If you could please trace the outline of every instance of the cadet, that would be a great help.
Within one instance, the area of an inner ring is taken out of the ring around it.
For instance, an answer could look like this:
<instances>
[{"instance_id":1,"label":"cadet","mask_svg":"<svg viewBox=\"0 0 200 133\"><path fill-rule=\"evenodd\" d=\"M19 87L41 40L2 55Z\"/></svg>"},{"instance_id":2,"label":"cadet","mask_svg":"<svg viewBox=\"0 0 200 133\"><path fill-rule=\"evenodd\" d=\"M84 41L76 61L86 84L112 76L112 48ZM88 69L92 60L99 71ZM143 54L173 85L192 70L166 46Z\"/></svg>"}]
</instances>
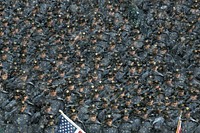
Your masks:
<instances>
[{"instance_id":1,"label":"cadet","mask_svg":"<svg viewBox=\"0 0 200 133\"><path fill-rule=\"evenodd\" d=\"M85 131L85 127L84 124L79 118L77 112L78 114L78 110L75 109L77 108L72 108L71 110L70 117L72 121L76 124L84 131Z\"/></svg>"},{"instance_id":2,"label":"cadet","mask_svg":"<svg viewBox=\"0 0 200 133\"><path fill-rule=\"evenodd\" d=\"M71 91L67 90L66 89L64 96L65 94L64 105L64 110L67 114L71 112L70 111L71 105L72 107L75 103L72 101L71 96Z\"/></svg>"},{"instance_id":3,"label":"cadet","mask_svg":"<svg viewBox=\"0 0 200 133\"><path fill-rule=\"evenodd\" d=\"M78 99L78 103L79 103L77 110L78 108L78 117L81 121L86 122L84 121L88 120L89 117L88 112L88 105L85 104L85 98L84 94L80 94Z\"/></svg>"},{"instance_id":4,"label":"cadet","mask_svg":"<svg viewBox=\"0 0 200 133\"><path fill-rule=\"evenodd\" d=\"M102 126L101 129L101 133L118 133L118 130L116 126L114 125L113 124L113 118L112 114L108 113L106 116L105 122Z\"/></svg>"},{"instance_id":5,"label":"cadet","mask_svg":"<svg viewBox=\"0 0 200 133\"><path fill-rule=\"evenodd\" d=\"M59 115L59 109L62 110L63 110L64 106L63 99L57 96L56 86L51 86L50 88L50 92L48 96L46 97L47 101L52 105L50 105L52 108L52 113L57 116Z\"/></svg>"},{"instance_id":6,"label":"cadet","mask_svg":"<svg viewBox=\"0 0 200 133\"><path fill-rule=\"evenodd\" d=\"M14 116L13 120L14 126L15 126L17 130L16 132L20 132L27 133L32 132L31 129L32 128L29 128L31 120L32 115L29 111L27 107L27 104L23 102L21 104L20 102L19 113L15 113Z\"/></svg>"},{"instance_id":7,"label":"cadet","mask_svg":"<svg viewBox=\"0 0 200 133\"><path fill-rule=\"evenodd\" d=\"M85 123L86 131L85 129L86 133L101 133L101 123L97 120L96 116L97 118L97 115L95 111L90 111L89 114L89 118Z\"/></svg>"},{"instance_id":8,"label":"cadet","mask_svg":"<svg viewBox=\"0 0 200 133\"><path fill-rule=\"evenodd\" d=\"M137 129L139 129L135 126L137 125L135 124L131 121L129 119L129 110L126 109L124 110L122 116L123 114L122 120L120 121L118 129L119 129L119 133L137 133L138 132Z\"/></svg>"},{"instance_id":9,"label":"cadet","mask_svg":"<svg viewBox=\"0 0 200 133\"><path fill-rule=\"evenodd\" d=\"M190 133L194 132L195 128L197 127L199 123L192 118L191 115L191 109L188 107L187 106L183 112L184 115L185 113L185 119L183 115L182 124L182 131L185 133Z\"/></svg>"},{"instance_id":10,"label":"cadet","mask_svg":"<svg viewBox=\"0 0 200 133\"><path fill-rule=\"evenodd\" d=\"M57 127L56 123L55 122L55 117L54 119L53 115L49 115L47 118L48 121L46 126L44 130L44 133L54 133L58 130Z\"/></svg>"}]
</instances>

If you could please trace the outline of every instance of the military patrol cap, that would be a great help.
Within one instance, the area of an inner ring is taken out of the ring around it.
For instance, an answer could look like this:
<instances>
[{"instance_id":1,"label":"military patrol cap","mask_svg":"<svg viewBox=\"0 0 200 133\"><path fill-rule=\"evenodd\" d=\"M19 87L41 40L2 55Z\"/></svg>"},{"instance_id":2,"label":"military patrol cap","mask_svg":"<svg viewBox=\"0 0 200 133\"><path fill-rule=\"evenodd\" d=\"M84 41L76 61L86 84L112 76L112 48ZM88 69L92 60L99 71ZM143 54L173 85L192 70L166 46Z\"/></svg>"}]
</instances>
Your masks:
<instances>
[{"instance_id":1,"label":"military patrol cap","mask_svg":"<svg viewBox=\"0 0 200 133\"><path fill-rule=\"evenodd\" d=\"M96 111L97 108L95 104L93 104L89 106L88 110L91 111Z\"/></svg>"},{"instance_id":2,"label":"military patrol cap","mask_svg":"<svg viewBox=\"0 0 200 133\"><path fill-rule=\"evenodd\" d=\"M26 54L22 53L21 56L21 58L26 58Z\"/></svg>"},{"instance_id":3,"label":"military patrol cap","mask_svg":"<svg viewBox=\"0 0 200 133\"><path fill-rule=\"evenodd\" d=\"M106 114L106 118L105 119L106 121L111 120L113 120L113 115L111 113L107 113L109 114Z\"/></svg>"},{"instance_id":4,"label":"military patrol cap","mask_svg":"<svg viewBox=\"0 0 200 133\"><path fill-rule=\"evenodd\" d=\"M51 85L49 88L51 92L56 90L57 87L55 85Z\"/></svg>"},{"instance_id":5,"label":"military patrol cap","mask_svg":"<svg viewBox=\"0 0 200 133\"><path fill-rule=\"evenodd\" d=\"M130 101L132 97L130 94L131 93L127 93L124 98L125 98L125 101Z\"/></svg>"},{"instance_id":6,"label":"military patrol cap","mask_svg":"<svg viewBox=\"0 0 200 133\"><path fill-rule=\"evenodd\" d=\"M115 99L110 102L111 104L111 106L119 106L119 104L117 100L118 99Z\"/></svg>"},{"instance_id":7,"label":"military patrol cap","mask_svg":"<svg viewBox=\"0 0 200 133\"><path fill-rule=\"evenodd\" d=\"M45 74L44 71L40 70L37 71L37 72L39 76Z\"/></svg>"},{"instance_id":8,"label":"military patrol cap","mask_svg":"<svg viewBox=\"0 0 200 133\"><path fill-rule=\"evenodd\" d=\"M136 63L138 68L142 68L142 63L138 61L137 63Z\"/></svg>"},{"instance_id":9,"label":"military patrol cap","mask_svg":"<svg viewBox=\"0 0 200 133\"><path fill-rule=\"evenodd\" d=\"M153 85L156 86L160 84L158 80L153 80Z\"/></svg>"},{"instance_id":10,"label":"military patrol cap","mask_svg":"<svg viewBox=\"0 0 200 133\"><path fill-rule=\"evenodd\" d=\"M164 44L160 46L160 49L163 50L167 50L167 46L166 48L165 44Z\"/></svg>"},{"instance_id":11,"label":"military patrol cap","mask_svg":"<svg viewBox=\"0 0 200 133\"><path fill-rule=\"evenodd\" d=\"M187 75L193 75L193 71L189 70L188 72L187 70Z\"/></svg>"},{"instance_id":12,"label":"military patrol cap","mask_svg":"<svg viewBox=\"0 0 200 133\"><path fill-rule=\"evenodd\" d=\"M19 104L20 107L22 108L27 106L27 105L24 101L20 101Z\"/></svg>"},{"instance_id":13,"label":"military patrol cap","mask_svg":"<svg viewBox=\"0 0 200 133\"><path fill-rule=\"evenodd\" d=\"M6 55L8 52L2 50L1 53L1 55Z\"/></svg>"},{"instance_id":14,"label":"military patrol cap","mask_svg":"<svg viewBox=\"0 0 200 133\"><path fill-rule=\"evenodd\" d=\"M54 60L55 61L51 61L50 63L53 67L56 66L56 61Z\"/></svg>"},{"instance_id":15,"label":"military patrol cap","mask_svg":"<svg viewBox=\"0 0 200 133\"><path fill-rule=\"evenodd\" d=\"M101 54L99 53L95 53L95 57L97 58L101 58Z\"/></svg>"},{"instance_id":16,"label":"military patrol cap","mask_svg":"<svg viewBox=\"0 0 200 133\"><path fill-rule=\"evenodd\" d=\"M73 116L78 114L78 110L74 107L70 109L70 116Z\"/></svg>"},{"instance_id":17,"label":"military patrol cap","mask_svg":"<svg viewBox=\"0 0 200 133\"><path fill-rule=\"evenodd\" d=\"M109 102L107 98L105 97L104 97L101 99L103 103L108 103Z\"/></svg>"},{"instance_id":18,"label":"military patrol cap","mask_svg":"<svg viewBox=\"0 0 200 133\"><path fill-rule=\"evenodd\" d=\"M65 92L65 96L71 96L71 91L70 90L66 90Z\"/></svg>"},{"instance_id":19,"label":"military patrol cap","mask_svg":"<svg viewBox=\"0 0 200 133\"><path fill-rule=\"evenodd\" d=\"M16 96L20 96L21 94L21 90L17 88L14 92L15 97Z\"/></svg>"},{"instance_id":20,"label":"military patrol cap","mask_svg":"<svg viewBox=\"0 0 200 133\"><path fill-rule=\"evenodd\" d=\"M118 92L123 92L124 90L124 88L120 87L121 88L117 88L113 91Z\"/></svg>"},{"instance_id":21,"label":"military patrol cap","mask_svg":"<svg viewBox=\"0 0 200 133\"><path fill-rule=\"evenodd\" d=\"M1 72L1 75L7 74L9 72L5 69L4 68Z\"/></svg>"},{"instance_id":22,"label":"military patrol cap","mask_svg":"<svg viewBox=\"0 0 200 133\"><path fill-rule=\"evenodd\" d=\"M96 110L91 110L93 111L89 111L88 113L90 117L95 116L97 116L97 114Z\"/></svg>"},{"instance_id":23,"label":"military patrol cap","mask_svg":"<svg viewBox=\"0 0 200 133\"><path fill-rule=\"evenodd\" d=\"M195 87L190 87L189 92L190 95L197 95L198 93L198 89L197 92Z\"/></svg>"},{"instance_id":24,"label":"military patrol cap","mask_svg":"<svg viewBox=\"0 0 200 133\"><path fill-rule=\"evenodd\" d=\"M69 77L68 81L68 85L73 85L74 83L71 77L70 79Z\"/></svg>"},{"instance_id":25,"label":"military patrol cap","mask_svg":"<svg viewBox=\"0 0 200 133\"><path fill-rule=\"evenodd\" d=\"M27 96L26 91L24 90L20 90L21 97L22 96L24 97Z\"/></svg>"},{"instance_id":26,"label":"military patrol cap","mask_svg":"<svg viewBox=\"0 0 200 133\"><path fill-rule=\"evenodd\" d=\"M99 93L99 90L97 89L93 89L92 92L93 96L94 95Z\"/></svg>"},{"instance_id":27,"label":"military patrol cap","mask_svg":"<svg viewBox=\"0 0 200 133\"><path fill-rule=\"evenodd\" d=\"M184 110L183 111L183 112L188 113L192 111L191 108L186 106Z\"/></svg>"},{"instance_id":28,"label":"military patrol cap","mask_svg":"<svg viewBox=\"0 0 200 133\"><path fill-rule=\"evenodd\" d=\"M9 21L7 19L3 18L1 22L3 23L7 23Z\"/></svg>"},{"instance_id":29,"label":"military patrol cap","mask_svg":"<svg viewBox=\"0 0 200 133\"><path fill-rule=\"evenodd\" d=\"M124 109L122 112L122 115L125 116L129 116L129 110L128 109Z\"/></svg>"},{"instance_id":30,"label":"military patrol cap","mask_svg":"<svg viewBox=\"0 0 200 133\"><path fill-rule=\"evenodd\" d=\"M48 120L53 119L54 119L54 116L52 115L48 115L47 118Z\"/></svg>"},{"instance_id":31,"label":"military patrol cap","mask_svg":"<svg viewBox=\"0 0 200 133\"><path fill-rule=\"evenodd\" d=\"M198 48L193 50L193 51L195 54L199 52L200 52L200 50L197 50L200 48L196 47Z\"/></svg>"},{"instance_id":32,"label":"military patrol cap","mask_svg":"<svg viewBox=\"0 0 200 133\"><path fill-rule=\"evenodd\" d=\"M174 78L173 77L171 72L167 72L165 78L167 80Z\"/></svg>"},{"instance_id":33,"label":"military patrol cap","mask_svg":"<svg viewBox=\"0 0 200 133\"><path fill-rule=\"evenodd\" d=\"M49 103L48 101L44 103L44 106L48 108L49 107L51 106L50 101Z\"/></svg>"},{"instance_id":34,"label":"military patrol cap","mask_svg":"<svg viewBox=\"0 0 200 133\"><path fill-rule=\"evenodd\" d=\"M24 70L20 70L21 77L22 76L27 76L28 74L28 72Z\"/></svg>"},{"instance_id":35,"label":"military patrol cap","mask_svg":"<svg viewBox=\"0 0 200 133\"><path fill-rule=\"evenodd\" d=\"M47 118L48 120L48 126L50 126L54 125L55 121L53 115L51 115Z\"/></svg>"},{"instance_id":36,"label":"military patrol cap","mask_svg":"<svg viewBox=\"0 0 200 133\"><path fill-rule=\"evenodd\" d=\"M139 79L139 75L135 75L131 78L135 81L137 81Z\"/></svg>"},{"instance_id":37,"label":"military patrol cap","mask_svg":"<svg viewBox=\"0 0 200 133\"><path fill-rule=\"evenodd\" d=\"M184 90L184 86L180 85L178 85L177 88L179 90Z\"/></svg>"},{"instance_id":38,"label":"military patrol cap","mask_svg":"<svg viewBox=\"0 0 200 133\"><path fill-rule=\"evenodd\" d=\"M65 72L65 69L61 67L58 69L58 71L60 74Z\"/></svg>"},{"instance_id":39,"label":"military patrol cap","mask_svg":"<svg viewBox=\"0 0 200 133\"><path fill-rule=\"evenodd\" d=\"M180 68L179 70L178 68L173 71L176 73L180 73Z\"/></svg>"},{"instance_id":40,"label":"military patrol cap","mask_svg":"<svg viewBox=\"0 0 200 133\"><path fill-rule=\"evenodd\" d=\"M36 66L39 64L37 60L33 60L33 65Z\"/></svg>"},{"instance_id":41,"label":"military patrol cap","mask_svg":"<svg viewBox=\"0 0 200 133\"><path fill-rule=\"evenodd\" d=\"M79 94L78 97L78 101L81 101L85 99L85 95L83 94Z\"/></svg>"},{"instance_id":42,"label":"military patrol cap","mask_svg":"<svg viewBox=\"0 0 200 133\"><path fill-rule=\"evenodd\" d=\"M83 83L79 81L77 84L77 85L79 88L84 87L84 84Z\"/></svg>"},{"instance_id":43,"label":"military patrol cap","mask_svg":"<svg viewBox=\"0 0 200 133\"><path fill-rule=\"evenodd\" d=\"M62 56L65 57L69 55L69 51L65 51L61 52Z\"/></svg>"},{"instance_id":44,"label":"military patrol cap","mask_svg":"<svg viewBox=\"0 0 200 133\"><path fill-rule=\"evenodd\" d=\"M97 84L97 87L99 87L103 86L103 83L100 79Z\"/></svg>"}]
</instances>

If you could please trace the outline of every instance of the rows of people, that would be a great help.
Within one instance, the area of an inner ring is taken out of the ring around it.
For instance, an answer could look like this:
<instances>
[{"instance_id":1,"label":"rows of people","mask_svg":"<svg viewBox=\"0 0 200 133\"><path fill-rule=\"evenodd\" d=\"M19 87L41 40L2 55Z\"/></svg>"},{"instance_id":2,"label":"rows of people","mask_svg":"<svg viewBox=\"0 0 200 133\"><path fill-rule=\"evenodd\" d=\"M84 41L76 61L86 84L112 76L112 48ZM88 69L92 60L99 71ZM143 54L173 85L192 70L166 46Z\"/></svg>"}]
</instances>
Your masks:
<instances>
[{"instance_id":1,"label":"rows of people","mask_svg":"<svg viewBox=\"0 0 200 133\"><path fill-rule=\"evenodd\" d=\"M1 129L8 133L15 132L53 132L58 129L60 115L59 110L62 110L66 114L88 133L107 132L140 132L165 132L169 133L175 131L180 110L183 110L183 132L196 133L200 131L199 120L199 111L200 105L199 101L200 71L199 63L200 41L199 37L200 25L200 13L198 0L180 1L162 0L164 1L153 1L149 0L137 1L120 0L110 1L91 0L87 1L76 0L72 2L67 0L54 0L50 1L38 0L31 0L17 1L8 0L1 3L0 10L1 17L0 20L0 48L1 52L0 69L1 78L0 87L0 121Z\"/></svg>"}]
</instances>

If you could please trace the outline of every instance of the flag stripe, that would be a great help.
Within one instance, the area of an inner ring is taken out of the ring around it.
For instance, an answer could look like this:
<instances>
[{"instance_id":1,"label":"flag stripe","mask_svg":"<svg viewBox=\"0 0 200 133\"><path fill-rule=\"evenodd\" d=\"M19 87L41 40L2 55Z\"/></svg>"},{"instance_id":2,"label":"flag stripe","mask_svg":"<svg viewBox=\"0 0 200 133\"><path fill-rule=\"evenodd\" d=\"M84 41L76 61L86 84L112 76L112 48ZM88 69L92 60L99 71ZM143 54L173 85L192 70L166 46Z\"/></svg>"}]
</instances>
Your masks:
<instances>
[{"instance_id":1,"label":"flag stripe","mask_svg":"<svg viewBox=\"0 0 200 133\"><path fill-rule=\"evenodd\" d=\"M179 120L176 133L181 133L181 120Z\"/></svg>"},{"instance_id":2,"label":"flag stripe","mask_svg":"<svg viewBox=\"0 0 200 133\"><path fill-rule=\"evenodd\" d=\"M181 119L182 115L182 111L181 110L180 114L177 127L176 133L181 133L181 128L182 120Z\"/></svg>"}]
</instances>

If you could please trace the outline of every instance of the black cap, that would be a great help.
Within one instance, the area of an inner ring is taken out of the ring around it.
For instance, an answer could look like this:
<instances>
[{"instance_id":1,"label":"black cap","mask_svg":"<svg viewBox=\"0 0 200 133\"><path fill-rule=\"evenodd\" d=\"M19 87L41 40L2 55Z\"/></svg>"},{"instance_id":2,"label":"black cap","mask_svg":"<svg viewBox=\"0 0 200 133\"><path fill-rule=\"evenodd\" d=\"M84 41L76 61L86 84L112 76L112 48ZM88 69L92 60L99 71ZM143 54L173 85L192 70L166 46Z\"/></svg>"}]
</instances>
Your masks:
<instances>
[{"instance_id":1,"label":"black cap","mask_svg":"<svg viewBox=\"0 0 200 133\"><path fill-rule=\"evenodd\" d=\"M111 103L111 106L119 106L119 104L116 98L115 100L113 100L109 103Z\"/></svg>"},{"instance_id":2,"label":"black cap","mask_svg":"<svg viewBox=\"0 0 200 133\"><path fill-rule=\"evenodd\" d=\"M65 92L65 96L71 96L71 91L70 90L66 90Z\"/></svg>"},{"instance_id":3,"label":"black cap","mask_svg":"<svg viewBox=\"0 0 200 133\"><path fill-rule=\"evenodd\" d=\"M180 73L180 68L179 70L178 68L173 71L176 73Z\"/></svg>"},{"instance_id":4,"label":"black cap","mask_svg":"<svg viewBox=\"0 0 200 133\"><path fill-rule=\"evenodd\" d=\"M73 108L70 109L70 116L73 116L78 114L78 110L77 109L73 107Z\"/></svg>"},{"instance_id":5,"label":"black cap","mask_svg":"<svg viewBox=\"0 0 200 133\"><path fill-rule=\"evenodd\" d=\"M104 97L101 99L103 103L108 103L109 102L107 98Z\"/></svg>"},{"instance_id":6,"label":"black cap","mask_svg":"<svg viewBox=\"0 0 200 133\"><path fill-rule=\"evenodd\" d=\"M20 89L16 89L14 92L15 97L16 96L20 96L21 94L21 90Z\"/></svg>"},{"instance_id":7,"label":"black cap","mask_svg":"<svg viewBox=\"0 0 200 133\"><path fill-rule=\"evenodd\" d=\"M91 112L90 110L88 114L91 116L96 116L97 114L96 110L92 110Z\"/></svg>"},{"instance_id":8,"label":"black cap","mask_svg":"<svg viewBox=\"0 0 200 133\"><path fill-rule=\"evenodd\" d=\"M94 104L93 104L87 109L90 111L96 111L97 109L96 105Z\"/></svg>"},{"instance_id":9,"label":"black cap","mask_svg":"<svg viewBox=\"0 0 200 133\"><path fill-rule=\"evenodd\" d=\"M94 95L99 93L99 90L97 89L93 89L92 92L93 96Z\"/></svg>"},{"instance_id":10,"label":"black cap","mask_svg":"<svg viewBox=\"0 0 200 133\"><path fill-rule=\"evenodd\" d=\"M68 85L73 85L75 83L71 80L73 79L68 79Z\"/></svg>"},{"instance_id":11,"label":"black cap","mask_svg":"<svg viewBox=\"0 0 200 133\"><path fill-rule=\"evenodd\" d=\"M114 90L116 92L123 92L124 90L125 89L121 87Z\"/></svg>"},{"instance_id":12,"label":"black cap","mask_svg":"<svg viewBox=\"0 0 200 133\"><path fill-rule=\"evenodd\" d=\"M44 105L46 108L51 106L50 102L45 102Z\"/></svg>"},{"instance_id":13,"label":"black cap","mask_svg":"<svg viewBox=\"0 0 200 133\"><path fill-rule=\"evenodd\" d=\"M122 112L123 116L129 116L129 110L128 109L124 109Z\"/></svg>"},{"instance_id":14,"label":"black cap","mask_svg":"<svg viewBox=\"0 0 200 133\"><path fill-rule=\"evenodd\" d=\"M19 105L21 108L26 107L27 104L23 101L20 101Z\"/></svg>"},{"instance_id":15,"label":"black cap","mask_svg":"<svg viewBox=\"0 0 200 133\"><path fill-rule=\"evenodd\" d=\"M109 114L106 114L106 119L105 117L106 121L109 120L113 120L113 115L111 113L107 113Z\"/></svg>"},{"instance_id":16,"label":"black cap","mask_svg":"<svg viewBox=\"0 0 200 133\"><path fill-rule=\"evenodd\" d=\"M78 101L81 101L85 99L85 95L83 94L79 94L78 97Z\"/></svg>"},{"instance_id":17,"label":"black cap","mask_svg":"<svg viewBox=\"0 0 200 133\"><path fill-rule=\"evenodd\" d=\"M187 75L193 75L193 71L189 70L188 72L187 70Z\"/></svg>"},{"instance_id":18,"label":"black cap","mask_svg":"<svg viewBox=\"0 0 200 133\"><path fill-rule=\"evenodd\" d=\"M184 86L180 85L178 85L177 88L179 90L184 90Z\"/></svg>"},{"instance_id":19,"label":"black cap","mask_svg":"<svg viewBox=\"0 0 200 133\"><path fill-rule=\"evenodd\" d=\"M173 77L171 72L167 72L165 78L165 80L169 80L173 78Z\"/></svg>"},{"instance_id":20,"label":"black cap","mask_svg":"<svg viewBox=\"0 0 200 133\"><path fill-rule=\"evenodd\" d=\"M49 87L50 91L55 91L57 87L52 85L52 86Z\"/></svg>"},{"instance_id":21,"label":"black cap","mask_svg":"<svg viewBox=\"0 0 200 133\"><path fill-rule=\"evenodd\" d=\"M54 119L54 116L53 115L49 115L49 119Z\"/></svg>"},{"instance_id":22,"label":"black cap","mask_svg":"<svg viewBox=\"0 0 200 133\"><path fill-rule=\"evenodd\" d=\"M125 96L125 100L127 101L131 100L132 96L131 97L130 93L127 93Z\"/></svg>"},{"instance_id":23,"label":"black cap","mask_svg":"<svg viewBox=\"0 0 200 133\"><path fill-rule=\"evenodd\" d=\"M192 95L197 95L198 94L195 89L196 88L190 88L189 90L189 94Z\"/></svg>"},{"instance_id":24,"label":"black cap","mask_svg":"<svg viewBox=\"0 0 200 133\"><path fill-rule=\"evenodd\" d=\"M23 76L27 76L28 74L28 72L24 70L22 70L20 72L22 77Z\"/></svg>"},{"instance_id":25,"label":"black cap","mask_svg":"<svg viewBox=\"0 0 200 133\"><path fill-rule=\"evenodd\" d=\"M9 72L5 69L3 69L1 73L3 75L8 73Z\"/></svg>"}]
</instances>

